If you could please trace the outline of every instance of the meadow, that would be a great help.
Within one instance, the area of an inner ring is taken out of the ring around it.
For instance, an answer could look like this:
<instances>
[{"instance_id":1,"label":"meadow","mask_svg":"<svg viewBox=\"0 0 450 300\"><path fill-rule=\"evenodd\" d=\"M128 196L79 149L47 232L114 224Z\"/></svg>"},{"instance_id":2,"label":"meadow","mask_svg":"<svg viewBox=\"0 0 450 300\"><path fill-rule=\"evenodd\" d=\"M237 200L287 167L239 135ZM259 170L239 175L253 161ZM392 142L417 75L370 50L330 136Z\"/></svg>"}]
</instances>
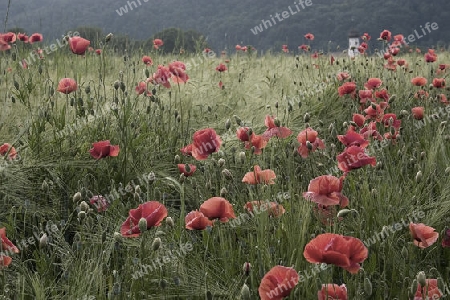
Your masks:
<instances>
[{"instance_id":1,"label":"meadow","mask_svg":"<svg viewBox=\"0 0 450 300\"><path fill-rule=\"evenodd\" d=\"M326 53L313 58L310 52L263 54L241 51L212 55L206 53L163 55L156 49L143 49L119 57L103 39L98 50L77 55L66 45L23 67L22 62L30 53L18 40L9 51L0 52L0 144L9 143L0 157L0 228L4 228L0 269L0 299L261 299L409 299L445 299L450 292L449 237L450 209L450 136L446 98L450 96L449 88L436 78L447 78L450 56L446 49L436 49L434 61L426 62L427 47L420 53L404 48L389 61L372 53L354 58ZM159 80L158 64L166 66L179 60L167 80ZM64 77L75 80L77 88L63 93L57 86ZM330 296L338 286L345 284L347 297ZM328 296L318 295L324 284L331 284ZM411 223L422 224L413 237ZM277 265L281 267L269 278L264 276ZM325 180L313 188L316 177ZM357 154L338 159L347 151ZM198 132L209 128L197 142ZM321 243L308 244L316 238L322 238ZM105 145L92 145L100 141L111 141ZM421 286L424 297L416 297ZM423 115L414 107L424 107Z\"/></svg>"}]
</instances>

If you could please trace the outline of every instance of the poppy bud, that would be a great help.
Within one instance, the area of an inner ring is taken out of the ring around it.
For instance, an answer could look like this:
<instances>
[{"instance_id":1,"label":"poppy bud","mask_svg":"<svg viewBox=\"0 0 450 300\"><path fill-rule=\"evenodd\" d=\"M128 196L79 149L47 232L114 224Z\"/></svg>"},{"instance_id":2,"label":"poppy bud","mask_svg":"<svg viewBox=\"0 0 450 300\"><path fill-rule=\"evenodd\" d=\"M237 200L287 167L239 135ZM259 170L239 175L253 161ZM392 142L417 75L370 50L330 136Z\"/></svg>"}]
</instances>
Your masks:
<instances>
[{"instance_id":1,"label":"poppy bud","mask_svg":"<svg viewBox=\"0 0 450 300\"><path fill-rule=\"evenodd\" d=\"M83 200L80 204L80 210L85 212L88 211L89 207L89 205L84 201Z\"/></svg>"},{"instance_id":2,"label":"poppy bud","mask_svg":"<svg viewBox=\"0 0 450 300\"><path fill-rule=\"evenodd\" d=\"M222 197L226 196L226 195L228 192L226 188L224 186L220 191L220 196Z\"/></svg>"},{"instance_id":3,"label":"poppy bud","mask_svg":"<svg viewBox=\"0 0 450 300\"><path fill-rule=\"evenodd\" d=\"M185 164L185 171L188 173L192 172L191 171L191 166L190 168L189 164Z\"/></svg>"},{"instance_id":4,"label":"poppy bud","mask_svg":"<svg viewBox=\"0 0 450 300\"><path fill-rule=\"evenodd\" d=\"M281 123L279 119L275 118L274 121L274 123L276 127L280 127Z\"/></svg>"},{"instance_id":5,"label":"poppy bud","mask_svg":"<svg viewBox=\"0 0 450 300\"><path fill-rule=\"evenodd\" d=\"M249 262L245 262L243 266L243 273L247 276L249 276L249 274L251 270L252 266Z\"/></svg>"},{"instance_id":6,"label":"poppy bud","mask_svg":"<svg viewBox=\"0 0 450 300\"><path fill-rule=\"evenodd\" d=\"M349 125L348 124L347 122L343 122L343 123L342 127L345 128Z\"/></svg>"},{"instance_id":7,"label":"poppy bud","mask_svg":"<svg viewBox=\"0 0 450 300\"><path fill-rule=\"evenodd\" d=\"M392 103L396 98L396 95L395 94L393 95L389 98L388 102Z\"/></svg>"},{"instance_id":8,"label":"poppy bud","mask_svg":"<svg viewBox=\"0 0 450 300\"><path fill-rule=\"evenodd\" d=\"M337 218L339 218L347 216L351 211L352 210L347 209L343 209L339 211L337 215Z\"/></svg>"},{"instance_id":9,"label":"poppy bud","mask_svg":"<svg viewBox=\"0 0 450 300\"><path fill-rule=\"evenodd\" d=\"M156 177L154 173L154 172L150 172L147 177L148 177L148 181L151 185L156 179Z\"/></svg>"},{"instance_id":10,"label":"poppy bud","mask_svg":"<svg viewBox=\"0 0 450 300\"><path fill-rule=\"evenodd\" d=\"M443 129L447 123L447 121L442 121L440 124L440 128Z\"/></svg>"},{"instance_id":11,"label":"poppy bud","mask_svg":"<svg viewBox=\"0 0 450 300\"><path fill-rule=\"evenodd\" d=\"M115 81L114 84L115 91L116 89L117 91L120 86L120 82L119 81Z\"/></svg>"},{"instance_id":12,"label":"poppy bud","mask_svg":"<svg viewBox=\"0 0 450 300\"><path fill-rule=\"evenodd\" d=\"M231 122L230 119L227 119L225 123L226 130L229 130L231 126Z\"/></svg>"},{"instance_id":13,"label":"poppy bud","mask_svg":"<svg viewBox=\"0 0 450 300\"><path fill-rule=\"evenodd\" d=\"M78 192L74 194L73 198L73 202L79 202L77 201L81 200L81 194L82 193Z\"/></svg>"},{"instance_id":14,"label":"poppy bud","mask_svg":"<svg viewBox=\"0 0 450 300\"><path fill-rule=\"evenodd\" d=\"M275 108L278 108L279 106L278 100L275 104Z\"/></svg>"},{"instance_id":15,"label":"poppy bud","mask_svg":"<svg viewBox=\"0 0 450 300\"><path fill-rule=\"evenodd\" d=\"M122 80L120 83L120 89L123 91L121 92L125 92L126 86L124 82Z\"/></svg>"},{"instance_id":16,"label":"poppy bud","mask_svg":"<svg viewBox=\"0 0 450 300\"><path fill-rule=\"evenodd\" d=\"M417 279L414 279L412 283L410 291L411 295L414 295L416 293L418 285Z\"/></svg>"},{"instance_id":17,"label":"poppy bud","mask_svg":"<svg viewBox=\"0 0 450 300\"><path fill-rule=\"evenodd\" d=\"M372 196L375 197L376 197L377 193L377 191L374 187L371 191Z\"/></svg>"},{"instance_id":18,"label":"poppy bud","mask_svg":"<svg viewBox=\"0 0 450 300\"><path fill-rule=\"evenodd\" d=\"M251 299L250 296L250 291L248 286L244 283L244 284L241 289L241 297L243 300L247 300Z\"/></svg>"},{"instance_id":19,"label":"poppy bud","mask_svg":"<svg viewBox=\"0 0 450 300\"><path fill-rule=\"evenodd\" d=\"M184 183L186 178L184 175L185 174L180 174L179 182L182 183Z\"/></svg>"},{"instance_id":20,"label":"poppy bud","mask_svg":"<svg viewBox=\"0 0 450 300\"><path fill-rule=\"evenodd\" d=\"M415 178L417 184L418 183L421 181L422 177L422 171L418 171Z\"/></svg>"},{"instance_id":21,"label":"poppy bud","mask_svg":"<svg viewBox=\"0 0 450 300\"><path fill-rule=\"evenodd\" d=\"M121 233L117 232L114 232L113 236L115 241L118 242L122 241L122 237Z\"/></svg>"},{"instance_id":22,"label":"poppy bud","mask_svg":"<svg viewBox=\"0 0 450 300\"><path fill-rule=\"evenodd\" d=\"M46 233L45 233L40 237L39 242L40 249L41 248L45 248L48 244L48 237Z\"/></svg>"},{"instance_id":23,"label":"poppy bud","mask_svg":"<svg viewBox=\"0 0 450 300\"><path fill-rule=\"evenodd\" d=\"M310 118L310 114L309 113L305 113L304 118L304 122L307 123L309 122Z\"/></svg>"},{"instance_id":24,"label":"poppy bud","mask_svg":"<svg viewBox=\"0 0 450 300\"><path fill-rule=\"evenodd\" d=\"M140 187L141 186L137 185L135 187L135 193L140 194L142 192Z\"/></svg>"},{"instance_id":25,"label":"poppy bud","mask_svg":"<svg viewBox=\"0 0 450 300\"><path fill-rule=\"evenodd\" d=\"M405 260L408 256L408 251L406 247L404 245L403 248L402 247L401 253L404 259L405 257Z\"/></svg>"},{"instance_id":26,"label":"poppy bud","mask_svg":"<svg viewBox=\"0 0 450 300\"><path fill-rule=\"evenodd\" d=\"M370 279L366 277L364 280L364 290L366 295L367 293L367 296L371 296L372 294L372 285Z\"/></svg>"},{"instance_id":27,"label":"poppy bud","mask_svg":"<svg viewBox=\"0 0 450 300\"><path fill-rule=\"evenodd\" d=\"M86 212L85 211L81 211L78 213L78 217L80 221L83 220L86 216Z\"/></svg>"},{"instance_id":28,"label":"poppy bud","mask_svg":"<svg viewBox=\"0 0 450 300\"><path fill-rule=\"evenodd\" d=\"M159 284L162 289L164 289L167 285L167 280L163 279L161 279L160 282L160 284Z\"/></svg>"},{"instance_id":29,"label":"poppy bud","mask_svg":"<svg viewBox=\"0 0 450 300\"><path fill-rule=\"evenodd\" d=\"M109 42L113 36L112 32L111 34L110 32L105 38L105 42Z\"/></svg>"},{"instance_id":30,"label":"poppy bud","mask_svg":"<svg viewBox=\"0 0 450 300\"><path fill-rule=\"evenodd\" d=\"M173 217L167 217L166 220L165 219L167 225L172 228L174 227L174 222L172 218Z\"/></svg>"},{"instance_id":31,"label":"poppy bud","mask_svg":"<svg viewBox=\"0 0 450 300\"><path fill-rule=\"evenodd\" d=\"M238 126L241 126L242 122L242 120L236 115L234 115L235 120Z\"/></svg>"},{"instance_id":32,"label":"poppy bud","mask_svg":"<svg viewBox=\"0 0 450 300\"><path fill-rule=\"evenodd\" d=\"M245 151L244 153L243 151L239 153L239 159L241 163L244 163L246 158L246 156Z\"/></svg>"},{"instance_id":33,"label":"poppy bud","mask_svg":"<svg viewBox=\"0 0 450 300\"><path fill-rule=\"evenodd\" d=\"M44 180L41 186L41 189L46 192L47 191L48 191L49 186L46 180Z\"/></svg>"},{"instance_id":34,"label":"poppy bud","mask_svg":"<svg viewBox=\"0 0 450 300\"><path fill-rule=\"evenodd\" d=\"M423 271L419 271L421 272L418 272L417 277L416 276L417 282L422 286L420 287L425 287L426 285L426 275Z\"/></svg>"},{"instance_id":35,"label":"poppy bud","mask_svg":"<svg viewBox=\"0 0 450 300\"><path fill-rule=\"evenodd\" d=\"M223 169L222 172L222 176L223 174L225 178L228 179L232 179L233 177L231 172L227 169Z\"/></svg>"},{"instance_id":36,"label":"poppy bud","mask_svg":"<svg viewBox=\"0 0 450 300\"><path fill-rule=\"evenodd\" d=\"M140 232L141 233L145 232L147 229L147 220L145 218L141 218L138 223L138 225Z\"/></svg>"},{"instance_id":37,"label":"poppy bud","mask_svg":"<svg viewBox=\"0 0 450 300\"><path fill-rule=\"evenodd\" d=\"M153 251L157 251L160 248L161 244L161 239L158 237L154 239L152 243L152 247Z\"/></svg>"},{"instance_id":38,"label":"poppy bud","mask_svg":"<svg viewBox=\"0 0 450 300\"><path fill-rule=\"evenodd\" d=\"M225 163L225 159L221 158L218 160L218 163L219 167L223 167Z\"/></svg>"}]
</instances>

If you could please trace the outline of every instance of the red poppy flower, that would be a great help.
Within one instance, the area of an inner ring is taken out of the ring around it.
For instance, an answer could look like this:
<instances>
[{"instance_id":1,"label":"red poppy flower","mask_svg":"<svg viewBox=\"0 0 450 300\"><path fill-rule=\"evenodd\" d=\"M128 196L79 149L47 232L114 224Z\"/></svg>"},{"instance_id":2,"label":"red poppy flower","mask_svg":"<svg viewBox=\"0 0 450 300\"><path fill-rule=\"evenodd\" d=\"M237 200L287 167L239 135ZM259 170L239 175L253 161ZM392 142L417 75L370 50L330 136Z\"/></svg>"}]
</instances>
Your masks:
<instances>
[{"instance_id":1,"label":"red poppy flower","mask_svg":"<svg viewBox=\"0 0 450 300\"><path fill-rule=\"evenodd\" d=\"M8 143L4 143L4 144L0 146L0 154L1 156L5 156L7 153L8 155L9 160L15 159L17 156L17 152L15 148L10 144Z\"/></svg>"},{"instance_id":2,"label":"red poppy flower","mask_svg":"<svg viewBox=\"0 0 450 300\"><path fill-rule=\"evenodd\" d=\"M192 151L192 156L197 160L206 160L210 154L220 151L219 150L222 142L219 135L217 135L214 129L210 128L206 128L195 132L193 136Z\"/></svg>"},{"instance_id":3,"label":"red poppy flower","mask_svg":"<svg viewBox=\"0 0 450 300\"><path fill-rule=\"evenodd\" d=\"M173 78L175 82L181 82L185 83L188 81L189 77L185 71L186 70L186 66L183 62L179 61L174 61L168 65L169 70L173 75L172 79Z\"/></svg>"},{"instance_id":4,"label":"red poppy flower","mask_svg":"<svg viewBox=\"0 0 450 300\"><path fill-rule=\"evenodd\" d=\"M305 50L303 51L308 52L310 49L311 48L307 45L303 44L299 46L298 45L298 49Z\"/></svg>"},{"instance_id":5,"label":"red poppy flower","mask_svg":"<svg viewBox=\"0 0 450 300\"><path fill-rule=\"evenodd\" d=\"M438 96L440 100L441 103L448 105L449 103L449 102L445 94L439 94Z\"/></svg>"},{"instance_id":6,"label":"red poppy flower","mask_svg":"<svg viewBox=\"0 0 450 300\"><path fill-rule=\"evenodd\" d=\"M371 37L368 33L364 33L362 37L361 35L361 39L363 39L364 41L368 41L372 38Z\"/></svg>"},{"instance_id":7,"label":"red poppy flower","mask_svg":"<svg viewBox=\"0 0 450 300\"><path fill-rule=\"evenodd\" d=\"M139 82L137 86L135 88L136 93L139 95L143 94L147 89L147 85L146 82L140 81L142 82Z\"/></svg>"},{"instance_id":8,"label":"red poppy flower","mask_svg":"<svg viewBox=\"0 0 450 300\"><path fill-rule=\"evenodd\" d=\"M445 234L443 238L441 243L442 247L446 248L449 247L450 247L450 229L446 229L445 232Z\"/></svg>"},{"instance_id":9,"label":"red poppy flower","mask_svg":"<svg viewBox=\"0 0 450 300\"><path fill-rule=\"evenodd\" d=\"M339 72L337 75L337 79L340 81L342 81L350 78L350 75L346 72Z\"/></svg>"},{"instance_id":10,"label":"red poppy flower","mask_svg":"<svg viewBox=\"0 0 450 300\"><path fill-rule=\"evenodd\" d=\"M9 33L0 34L0 39L1 39L5 42L11 44L15 42L16 40L16 34L12 32L7 32Z\"/></svg>"},{"instance_id":11,"label":"red poppy flower","mask_svg":"<svg viewBox=\"0 0 450 300\"><path fill-rule=\"evenodd\" d=\"M297 137L297 141L301 144L300 145L297 150L300 155L304 158L308 156L310 152L314 152L317 148L320 149L324 149L325 145L321 139L317 137L318 135L317 131L314 130L310 127L309 127L299 133Z\"/></svg>"},{"instance_id":12,"label":"red poppy flower","mask_svg":"<svg viewBox=\"0 0 450 300\"><path fill-rule=\"evenodd\" d=\"M65 94L69 94L77 90L78 86L77 87L77 83L74 79L70 78L64 78L60 80L58 84L57 91L58 91Z\"/></svg>"},{"instance_id":13,"label":"red poppy flower","mask_svg":"<svg viewBox=\"0 0 450 300\"><path fill-rule=\"evenodd\" d=\"M327 233L319 235L309 242L305 247L303 254L306 260L311 263L322 263L333 264L339 267L341 267L353 274L359 273L360 265L368 256L368 250L361 240L353 237L330 233Z\"/></svg>"},{"instance_id":14,"label":"red poppy flower","mask_svg":"<svg viewBox=\"0 0 450 300\"><path fill-rule=\"evenodd\" d=\"M436 55L433 49L429 49L427 53L425 53L424 58L427 63L430 62L435 62L437 59L437 53Z\"/></svg>"},{"instance_id":15,"label":"red poppy flower","mask_svg":"<svg viewBox=\"0 0 450 300\"><path fill-rule=\"evenodd\" d=\"M189 171L187 170L186 165L187 164L177 164L177 166L179 170L180 173L184 174L184 176L192 176L193 174L196 170L196 166L191 164L187 165L189 166Z\"/></svg>"},{"instance_id":16,"label":"red poppy flower","mask_svg":"<svg viewBox=\"0 0 450 300\"><path fill-rule=\"evenodd\" d=\"M425 86L427 83L427 79L423 77L417 76L419 77L415 77L411 79L411 83L415 86Z\"/></svg>"},{"instance_id":17,"label":"red poppy flower","mask_svg":"<svg viewBox=\"0 0 450 300\"><path fill-rule=\"evenodd\" d=\"M139 205L137 209L131 209L129 212L129 217L122 223L120 231L123 237L138 237L141 233L139 227L139 220L142 218L146 219L147 223L147 229L150 229L152 227L160 226L163 219L167 217L167 210L165 206L157 201L149 201Z\"/></svg>"},{"instance_id":18,"label":"red poppy flower","mask_svg":"<svg viewBox=\"0 0 450 300\"><path fill-rule=\"evenodd\" d=\"M356 146L352 146L345 148L344 152L343 152L337 156L338 164L338 168L344 172L348 172L354 169L357 169L369 164L375 167L376 163L376 158L368 156L365 152L363 148Z\"/></svg>"},{"instance_id":19,"label":"red poppy flower","mask_svg":"<svg viewBox=\"0 0 450 300\"><path fill-rule=\"evenodd\" d=\"M415 107L411 109L412 114L414 118L414 119L418 120L422 120L424 116L424 107Z\"/></svg>"},{"instance_id":20,"label":"red poppy flower","mask_svg":"<svg viewBox=\"0 0 450 300\"><path fill-rule=\"evenodd\" d=\"M102 49L96 49L95 51L97 55L101 55L102 51Z\"/></svg>"},{"instance_id":21,"label":"red poppy flower","mask_svg":"<svg viewBox=\"0 0 450 300\"><path fill-rule=\"evenodd\" d=\"M92 197L91 197L89 201L90 201L90 204L96 207L98 212L103 212L107 210L110 205L106 198L101 195L96 195Z\"/></svg>"},{"instance_id":22,"label":"red poppy flower","mask_svg":"<svg viewBox=\"0 0 450 300\"><path fill-rule=\"evenodd\" d=\"M248 212L253 213L255 209L256 210L260 211L264 211L268 210L268 215L274 217L278 217L284 214L285 213L285 209L282 205L275 202L263 201L250 201L252 202L247 202L244 206L244 207Z\"/></svg>"},{"instance_id":23,"label":"red poppy flower","mask_svg":"<svg viewBox=\"0 0 450 300\"><path fill-rule=\"evenodd\" d=\"M269 140L269 137L266 137L262 135L257 135L253 133L252 134L250 137L249 141L245 142L245 148L248 149L253 149L253 153L256 154L261 154L263 149L265 148Z\"/></svg>"},{"instance_id":24,"label":"red poppy flower","mask_svg":"<svg viewBox=\"0 0 450 300\"><path fill-rule=\"evenodd\" d=\"M376 126L376 122L372 121L361 129L359 132L359 133L363 135L365 139L369 139L371 137L374 139L382 141L381 140L383 139L381 135L377 130Z\"/></svg>"},{"instance_id":25,"label":"red poppy flower","mask_svg":"<svg viewBox=\"0 0 450 300\"><path fill-rule=\"evenodd\" d=\"M347 293L347 289L345 283L340 286L336 284L322 284L322 287L320 291L318 291L318 300L347 300L348 298Z\"/></svg>"},{"instance_id":26,"label":"red poppy flower","mask_svg":"<svg viewBox=\"0 0 450 300\"><path fill-rule=\"evenodd\" d=\"M151 57L147 56L143 56L142 58L142 62L146 65L148 66L152 66L153 64L153 59L152 61Z\"/></svg>"},{"instance_id":27,"label":"red poppy flower","mask_svg":"<svg viewBox=\"0 0 450 300\"><path fill-rule=\"evenodd\" d=\"M26 34L20 33L18 33L17 36L18 39L23 42L28 43L29 38Z\"/></svg>"},{"instance_id":28,"label":"red poppy flower","mask_svg":"<svg viewBox=\"0 0 450 300\"><path fill-rule=\"evenodd\" d=\"M432 299L435 300L440 299L443 295L438 286L438 282L437 279L426 279L426 286L424 287L423 288L419 282L417 288L415 295L414 296L414 300ZM425 297L423 296L426 295Z\"/></svg>"},{"instance_id":29,"label":"red poppy flower","mask_svg":"<svg viewBox=\"0 0 450 300\"><path fill-rule=\"evenodd\" d=\"M239 127L236 132L236 135L238 139L244 142L248 141L250 140L250 136L249 134L250 128L248 127Z\"/></svg>"},{"instance_id":30,"label":"red poppy flower","mask_svg":"<svg viewBox=\"0 0 450 300\"><path fill-rule=\"evenodd\" d=\"M39 33L35 33L33 34L28 38L28 42L31 44L33 44L35 42L42 42L43 40L43 35Z\"/></svg>"},{"instance_id":31,"label":"red poppy flower","mask_svg":"<svg viewBox=\"0 0 450 300\"><path fill-rule=\"evenodd\" d=\"M397 59L397 63L399 66L403 66L407 67L408 65L406 60L404 59L399 59L398 61Z\"/></svg>"},{"instance_id":32,"label":"red poppy flower","mask_svg":"<svg viewBox=\"0 0 450 300\"><path fill-rule=\"evenodd\" d=\"M382 90L375 91L375 97L379 99L383 99L386 103L387 101L388 103L390 96L387 90L386 89L382 89Z\"/></svg>"},{"instance_id":33,"label":"red poppy flower","mask_svg":"<svg viewBox=\"0 0 450 300\"><path fill-rule=\"evenodd\" d=\"M227 66L225 64L221 63L215 68L217 70L215 71L221 72L225 72L227 70Z\"/></svg>"},{"instance_id":34,"label":"red poppy flower","mask_svg":"<svg viewBox=\"0 0 450 300\"><path fill-rule=\"evenodd\" d=\"M358 127L362 127L364 126L365 118L362 114L353 114L352 120Z\"/></svg>"},{"instance_id":35,"label":"red poppy flower","mask_svg":"<svg viewBox=\"0 0 450 300\"><path fill-rule=\"evenodd\" d=\"M242 180L242 182L253 185L261 183L264 184L275 184L274 179L276 179L276 177L275 172L269 169L263 170L257 165L254 166L254 171L250 172L247 172L244 176Z\"/></svg>"},{"instance_id":36,"label":"red poppy flower","mask_svg":"<svg viewBox=\"0 0 450 300\"><path fill-rule=\"evenodd\" d=\"M356 132L350 127L347 131L345 135L338 135L337 137L346 147L353 146L358 146L362 148L366 148L369 144L369 141L365 139L363 135Z\"/></svg>"},{"instance_id":37,"label":"red poppy flower","mask_svg":"<svg viewBox=\"0 0 450 300\"><path fill-rule=\"evenodd\" d=\"M211 227L213 226L213 222L206 217L205 217L203 213L196 210L197 211L192 211L186 215L185 220L185 228L191 230L202 230L206 229L207 226Z\"/></svg>"},{"instance_id":38,"label":"red poppy flower","mask_svg":"<svg viewBox=\"0 0 450 300\"><path fill-rule=\"evenodd\" d=\"M11 45L6 42L0 37L0 51L5 51L11 49Z\"/></svg>"},{"instance_id":39,"label":"red poppy flower","mask_svg":"<svg viewBox=\"0 0 450 300\"><path fill-rule=\"evenodd\" d=\"M422 90L419 90L414 94L414 98L419 99L424 99L429 97L429 93L421 89Z\"/></svg>"},{"instance_id":40,"label":"red poppy flower","mask_svg":"<svg viewBox=\"0 0 450 300\"><path fill-rule=\"evenodd\" d=\"M90 41L78 36L74 36L74 37L69 38L69 45L72 52L73 53L79 55L84 55L88 48L90 44Z\"/></svg>"},{"instance_id":41,"label":"red poppy flower","mask_svg":"<svg viewBox=\"0 0 450 300\"><path fill-rule=\"evenodd\" d=\"M160 84L167 88L168 88L172 87L169 81L172 76L172 74L169 69L170 68L160 65L159 64L156 73L154 73L152 77L147 80L155 84Z\"/></svg>"},{"instance_id":42,"label":"red poppy flower","mask_svg":"<svg viewBox=\"0 0 450 300\"><path fill-rule=\"evenodd\" d=\"M390 31L386 30L382 31L380 35L380 39L385 40L389 42L391 39L392 35Z\"/></svg>"},{"instance_id":43,"label":"red poppy flower","mask_svg":"<svg viewBox=\"0 0 450 300\"><path fill-rule=\"evenodd\" d=\"M445 78L434 78L432 83L435 88L444 88L445 86Z\"/></svg>"},{"instance_id":44,"label":"red poppy flower","mask_svg":"<svg viewBox=\"0 0 450 300\"><path fill-rule=\"evenodd\" d=\"M401 120L397 119L397 118L396 114L390 113L384 115L382 121L385 127L392 127L398 130L400 128L401 124Z\"/></svg>"},{"instance_id":45,"label":"red poppy flower","mask_svg":"<svg viewBox=\"0 0 450 300\"><path fill-rule=\"evenodd\" d=\"M395 56L399 53L400 49L401 48L395 47L390 47L389 50L393 57L394 56Z\"/></svg>"},{"instance_id":46,"label":"red poppy flower","mask_svg":"<svg viewBox=\"0 0 450 300\"><path fill-rule=\"evenodd\" d=\"M261 300L282 300L283 298L288 296L298 283L299 278L298 274L295 269L278 265L274 267L268 272L265 275L262 279L258 290Z\"/></svg>"},{"instance_id":47,"label":"red poppy flower","mask_svg":"<svg viewBox=\"0 0 450 300\"><path fill-rule=\"evenodd\" d=\"M12 262L12 258L8 256L4 255L0 253L0 270L4 268L9 266Z\"/></svg>"},{"instance_id":48,"label":"red poppy flower","mask_svg":"<svg viewBox=\"0 0 450 300\"><path fill-rule=\"evenodd\" d=\"M372 90L359 90L358 93L358 95L360 99L360 103L366 103L367 100L371 100L373 98L373 94Z\"/></svg>"},{"instance_id":49,"label":"red poppy flower","mask_svg":"<svg viewBox=\"0 0 450 300\"><path fill-rule=\"evenodd\" d=\"M376 121L379 122L382 120L384 114L384 110L386 109L388 105L387 102L380 102L380 104L377 104L373 103L367 108L363 111L366 113L366 119L371 119Z\"/></svg>"},{"instance_id":50,"label":"red poppy flower","mask_svg":"<svg viewBox=\"0 0 450 300\"><path fill-rule=\"evenodd\" d=\"M364 85L366 89L372 90L380 87L382 83L381 79L377 78L369 78L367 82Z\"/></svg>"},{"instance_id":51,"label":"red poppy flower","mask_svg":"<svg viewBox=\"0 0 450 300\"><path fill-rule=\"evenodd\" d=\"M155 39L154 38L153 43L155 49L159 49L159 47L163 46L164 43L163 42L161 39Z\"/></svg>"},{"instance_id":52,"label":"red poppy flower","mask_svg":"<svg viewBox=\"0 0 450 300\"><path fill-rule=\"evenodd\" d=\"M439 233L435 231L435 229L422 223L417 224L411 222L409 225L410 232L414 240L414 244L419 247L422 248L426 248L430 246L436 242L439 236Z\"/></svg>"},{"instance_id":53,"label":"red poppy flower","mask_svg":"<svg viewBox=\"0 0 450 300\"><path fill-rule=\"evenodd\" d=\"M341 192L343 188L343 182L344 178L342 175L340 178L330 175L322 175L310 181L308 188L308 191L303 193L303 197L308 200L323 205L327 206L334 205L339 205L342 207L346 207L349 202L348 198L344 196Z\"/></svg>"},{"instance_id":54,"label":"red poppy flower","mask_svg":"<svg viewBox=\"0 0 450 300\"><path fill-rule=\"evenodd\" d=\"M229 201L224 198L220 197L212 197L204 202L200 207L200 211L207 217L210 219L218 219L222 222L228 222L229 218L236 218L232 205Z\"/></svg>"},{"instance_id":55,"label":"red poppy flower","mask_svg":"<svg viewBox=\"0 0 450 300\"><path fill-rule=\"evenodd\" d=\"M313 39L314 41L314 35L310 33L307 33L304 37L307 39L312 41Z\"/></svg>"},{"instance_id":56,"label":"red poppy flower","mask_svg":"<svg viewBox=\"0 0 450 300\"><path fill-rule=\"evenodd\" d=\"M356 86L355 82L345 82L342 86L338 87L338 90L339 96L343 96L347 94L350 94L353 98L356 92Z\"/></svg>"},{"instance_id":57,"label":"red poppy flower","mask_svg":"<svg viewBox=\"0 0 450 300\"><path fill-rule=\"evenodd\" d=\"M183 155L190 156L192 156L192 144L190 144L186 146L185 147L180 149L180 151L181 151Z\"/></svg>"},{"instance_id":58,"label":"red poppy flower","mask_svg":"<svg viewBox=\"0 0 450 300\"><path fill-rule=\"evenodd\" d=\"M286 138L292 134L292 130L286 127L278 126L275 123L275 119L269 115L266 115L265 121L265 125L268 129L262 134L262 136L269 139L273 137Z\"/></svg>"},{"instance_id":59,"label":"red poppy flower","mask_svg":"<svg viewBox=\"0 0 450 300\"><path fill-rule=\"evenodd\" d=\"M388 59L388 63L384 65L384 69L385 68L392 71L396 71L397 65L395 60L391 57Z\"/></svg>"},{"instance_id":60,"label":"red poppy flower","mask_svg":"<svg viewBox=\"0 0 450 300\"><path fill-rule=\"evenodd\" d=\"M240 45L236 45L235 48L237 51L241 50L242 48L242 46Z\"/></svg>"},{"instance_id":61,"label":"red poppy flower","mask_svg":"<svg viewBox=\"0 0 450 300\"><path fill-rule=\"evenodd\" d=\"M0 237L1 245L0 249L4 252L6 251L9 253L18 253L20 252L18 248L6 237L6 228L4 227L2 228L0 228Z\"/></svg>"},{"instance_id":62,"label":"red poppy flower","mask_svg":"<svg viewBox=\"0 0 450 300\"><path fill-rule=\"evenodd\" d=\"M89 152L93 158L98 159L103 158L109 156L114 157L118 156L120 149L119 145L115 145L115 146L111 145L109 140L103 140L105 141L101 141L93 143L93 148L91 148Z\"/></svg>"}]
</instances>

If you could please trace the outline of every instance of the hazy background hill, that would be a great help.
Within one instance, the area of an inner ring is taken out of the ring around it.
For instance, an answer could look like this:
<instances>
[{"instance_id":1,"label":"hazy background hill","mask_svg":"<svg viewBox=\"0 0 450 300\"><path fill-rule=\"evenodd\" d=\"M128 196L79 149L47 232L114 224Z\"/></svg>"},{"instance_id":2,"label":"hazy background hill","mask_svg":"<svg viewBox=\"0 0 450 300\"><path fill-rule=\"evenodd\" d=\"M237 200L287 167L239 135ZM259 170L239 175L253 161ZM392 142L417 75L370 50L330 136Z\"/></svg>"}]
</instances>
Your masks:
<instances>
[{"instance_id":1,"label":"hazy background hill","mask_svg":"<svg viewBox=\"0 0 450 300\"><path fill-rule=\"evenodd\" d=\"M146 40L159 31L171 27L178 27L184 29L194 29L202 33L207 39L209 45L216 51L233 47L237 44L253 45L259 50L274 49L279 52L281 44L288 44L291 50L306 42L303 35L311 31L316 37L311 46L316 49L335 50L338 44L342 49L347 47L347 34L353 28L361 33L366 32L373 36L372 47L378 47L376 40L383 29L391 30L393 34L401 33L407 36L416 30L421 33L420 26L428 22L437 22L440 28L415 41L415 45L426 45L447 44L450 39L450 20L448 16L450 9L450 1L446 0L421 1L417 0L395 0L377 1L355 0L311 0L313 4L297 13L256 35L250 30L261 24L261 19L268 20L270 15L287 11L289 6L295 10L294 0L260 0L256 1L242 0L167 0L163 1L149 0L134 0L138 7L131 10L127 3L134 1L116 0L57 0L13 0L11 4L6 28L23 27L28 33L42 32L46 41L58 38L68 30L73 30L79 26L89 26L101 28L105 34L112 32L116 34L121 33L137 40ZM0 4L0 11L4 21L6 13L8 1L4 0ZM127 5L128 12L119 16L120 8Z\"/></svg>"}]
</instances>

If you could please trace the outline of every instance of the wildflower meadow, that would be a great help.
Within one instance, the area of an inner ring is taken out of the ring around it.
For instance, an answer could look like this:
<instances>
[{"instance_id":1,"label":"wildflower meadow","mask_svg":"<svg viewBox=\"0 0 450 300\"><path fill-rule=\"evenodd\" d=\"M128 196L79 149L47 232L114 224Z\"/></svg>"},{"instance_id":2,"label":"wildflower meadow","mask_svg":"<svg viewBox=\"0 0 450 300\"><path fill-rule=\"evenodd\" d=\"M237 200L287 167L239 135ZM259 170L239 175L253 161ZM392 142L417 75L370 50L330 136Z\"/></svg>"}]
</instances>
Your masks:
<instances>
[{"instance_id":1,"label":"wildflower meadow","mask_svg":"<svg viewBox=\"0 0 450 300\"><path fill-rule=\"evenodd\" d=\"M110 45L113 34L91 41L78 34L65 35L44 52L45 37L38 33L31 34L7 32L0 34L0 251L0 299L354 299L450 299L450 158L449 89L446 85L450 64L449 50L432 46L419 48L386 30L364 34L356 56L351 58L339 51L318 52L314 50L314 32L300 35L298 50L285 45L276 52L261 54L249 44L212 55L210 48L191 53L163 54L164 39L155 39L152 46L119 55ZM365 42L377 38L382 55L369 48Z\"/></svg>"}]
</instances>

